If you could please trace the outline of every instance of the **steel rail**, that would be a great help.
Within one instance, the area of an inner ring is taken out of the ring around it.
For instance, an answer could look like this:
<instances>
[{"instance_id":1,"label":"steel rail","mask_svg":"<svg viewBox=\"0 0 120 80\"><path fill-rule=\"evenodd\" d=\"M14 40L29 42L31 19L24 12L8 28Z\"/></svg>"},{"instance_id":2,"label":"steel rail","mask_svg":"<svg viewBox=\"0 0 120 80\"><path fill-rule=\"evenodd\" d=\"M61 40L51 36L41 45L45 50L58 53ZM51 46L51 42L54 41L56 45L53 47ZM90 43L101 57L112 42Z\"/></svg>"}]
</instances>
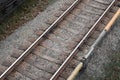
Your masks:
<instances>
[{"instance_id":1,"label":"steel rail","mask_svg":"<svg viewBox=\"0 0 120 80\"><path fill-rule=\"evenodd\" d=\"M71 59L73 58L76 53L76 52L80 46L84 43L84 42L89 36L91 32L92 34L92 31L96 28L99 23L103 18L105 15L110 9L117 0L113 0L111 3L103 13L100 17L90 29L83 38L76 46L70 54L62 64L58 69L53 75L50 79L51 80L57 80L57 78L64 69L68 64Z\"/></svg>"},{"instance_id":2,"label":"steel rail","mask_svg":"<svg viewBox=\"0 0 120 80\"><path fill-rule=\"evenodd\" d=\"M0 80L3 80L15 67L27 56L32 49L36 47L36 46L43 37L47 35L47 33L48 33L60 22L61 22L64 17L67 16L68 13L82 0L75 0L74 3L71 4L69 8L65 11L64 10L63 15L62 13L60 17L58 17L58 19L53 22L49 27L50 28L48 28L42 33L40 37L35 40L35 42L33 42L21 55L12 63L13 64L9 66L0 76Z\"/></svg>"}]
</instances>

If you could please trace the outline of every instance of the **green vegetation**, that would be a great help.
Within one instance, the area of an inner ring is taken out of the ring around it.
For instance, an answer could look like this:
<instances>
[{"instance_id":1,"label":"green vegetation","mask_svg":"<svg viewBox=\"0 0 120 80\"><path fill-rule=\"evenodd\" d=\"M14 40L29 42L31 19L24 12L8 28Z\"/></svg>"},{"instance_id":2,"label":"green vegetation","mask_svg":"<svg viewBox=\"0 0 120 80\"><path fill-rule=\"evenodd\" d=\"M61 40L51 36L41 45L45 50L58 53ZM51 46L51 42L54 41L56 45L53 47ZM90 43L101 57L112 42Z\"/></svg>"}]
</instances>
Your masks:
<instances>
[{"instance_id":1,"label":"green vegetation","mask_svg":"<svg viewBox=\"0 0 120 80\"><path fill-rule=\"evenodd\" d=\"M48 3L51 4L55 2L56 1L58 0L48 0Z\"/></svg>"},{"instance_id":2,"label":"green vegetation","mask_svg":"<svg viewBox=\"0 0 120 80\"><path fill-rule=\"evenodd\" d=\"M24 5L23 3L20 7L16 8L18 9L16 10L7 18L5 20L1 25L0 23L0 40L4 39L5 37L11 33L20 26L24 23L28 21L29 20L33 19L37 14L45 9L48 4L49 3L53 3L51 2L55 0L25 0Z\"/></svg>"}]
</instances>

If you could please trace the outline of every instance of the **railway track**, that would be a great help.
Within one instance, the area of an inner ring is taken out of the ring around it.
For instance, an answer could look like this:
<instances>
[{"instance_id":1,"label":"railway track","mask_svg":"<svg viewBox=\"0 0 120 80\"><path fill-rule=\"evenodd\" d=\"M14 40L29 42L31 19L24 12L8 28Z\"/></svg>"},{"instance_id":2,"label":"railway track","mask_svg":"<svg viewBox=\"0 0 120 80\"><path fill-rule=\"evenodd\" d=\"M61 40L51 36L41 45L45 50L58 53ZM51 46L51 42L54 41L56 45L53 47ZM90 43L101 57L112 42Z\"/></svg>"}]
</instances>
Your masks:
<instances>
[{"instance_id":1,"label":"railway track","mask_svg":"<svg viewBox=\"0 0 120 80\"><path fill-rule=\"evenodd\" d=\"M67 3L64 7L60 9L60 11L56 14L55 15L54 19L50 19L45 23L51 25L47 28L42 29L37 32L36 37L39 37L34 41L33 39L28 41L27 43L31 45L27 48L23 46L21 47L9 57L8 57L7 61L3 62L3 63L0 70L1 76L0 74L0 79L11 80L16 80L16 79L20 80L20 79L24 80L28 79L29 80L49 80L47 79L54 80L63 80L67 79L67 78L74 69L81 59L86 53L89 48L99 35L105 26L112 17L117 10L118 9L117 4L120 2L117 0L106 1L100 0L90 0L92 1L86 0L74 0L70 2L72 3Z\"/></svg>"}]
</instances>

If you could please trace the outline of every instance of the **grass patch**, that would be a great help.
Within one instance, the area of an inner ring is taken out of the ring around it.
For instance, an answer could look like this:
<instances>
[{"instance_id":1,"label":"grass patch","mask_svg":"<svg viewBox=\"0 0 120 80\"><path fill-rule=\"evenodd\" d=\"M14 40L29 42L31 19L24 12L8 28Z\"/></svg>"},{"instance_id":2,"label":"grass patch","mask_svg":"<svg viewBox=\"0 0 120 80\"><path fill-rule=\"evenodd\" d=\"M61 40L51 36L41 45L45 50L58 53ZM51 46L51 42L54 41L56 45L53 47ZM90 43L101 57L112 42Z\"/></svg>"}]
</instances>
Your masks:
<instances>
[{"instance_id":1,"label":"grass patch","mask_svg":"<svg viewBox=\"0 0 120 80\"><path fill-rule=\"evenodd\" d=\"M48 0L48 3L51 4L55 2L56 1L58 0Z\"/></svg>"},{"instance_id":2,"label":"grass patch","mask_svg":"<svg viewBox=\"0 0 120 80\"><path fill-rule=\"evenodd\" d=\"M5 37L10 34L16 29L23 24L32 19L36 16L37 16L37 14L45 9L48 4L49 3L53 1L54 0L25 0L25 1L21 6L16 9L18 10L16 10L7 18L6 18L4 22L0 24L0 40L5 39L3 38L7 38Z\"/></svg>"}]
</instances>

